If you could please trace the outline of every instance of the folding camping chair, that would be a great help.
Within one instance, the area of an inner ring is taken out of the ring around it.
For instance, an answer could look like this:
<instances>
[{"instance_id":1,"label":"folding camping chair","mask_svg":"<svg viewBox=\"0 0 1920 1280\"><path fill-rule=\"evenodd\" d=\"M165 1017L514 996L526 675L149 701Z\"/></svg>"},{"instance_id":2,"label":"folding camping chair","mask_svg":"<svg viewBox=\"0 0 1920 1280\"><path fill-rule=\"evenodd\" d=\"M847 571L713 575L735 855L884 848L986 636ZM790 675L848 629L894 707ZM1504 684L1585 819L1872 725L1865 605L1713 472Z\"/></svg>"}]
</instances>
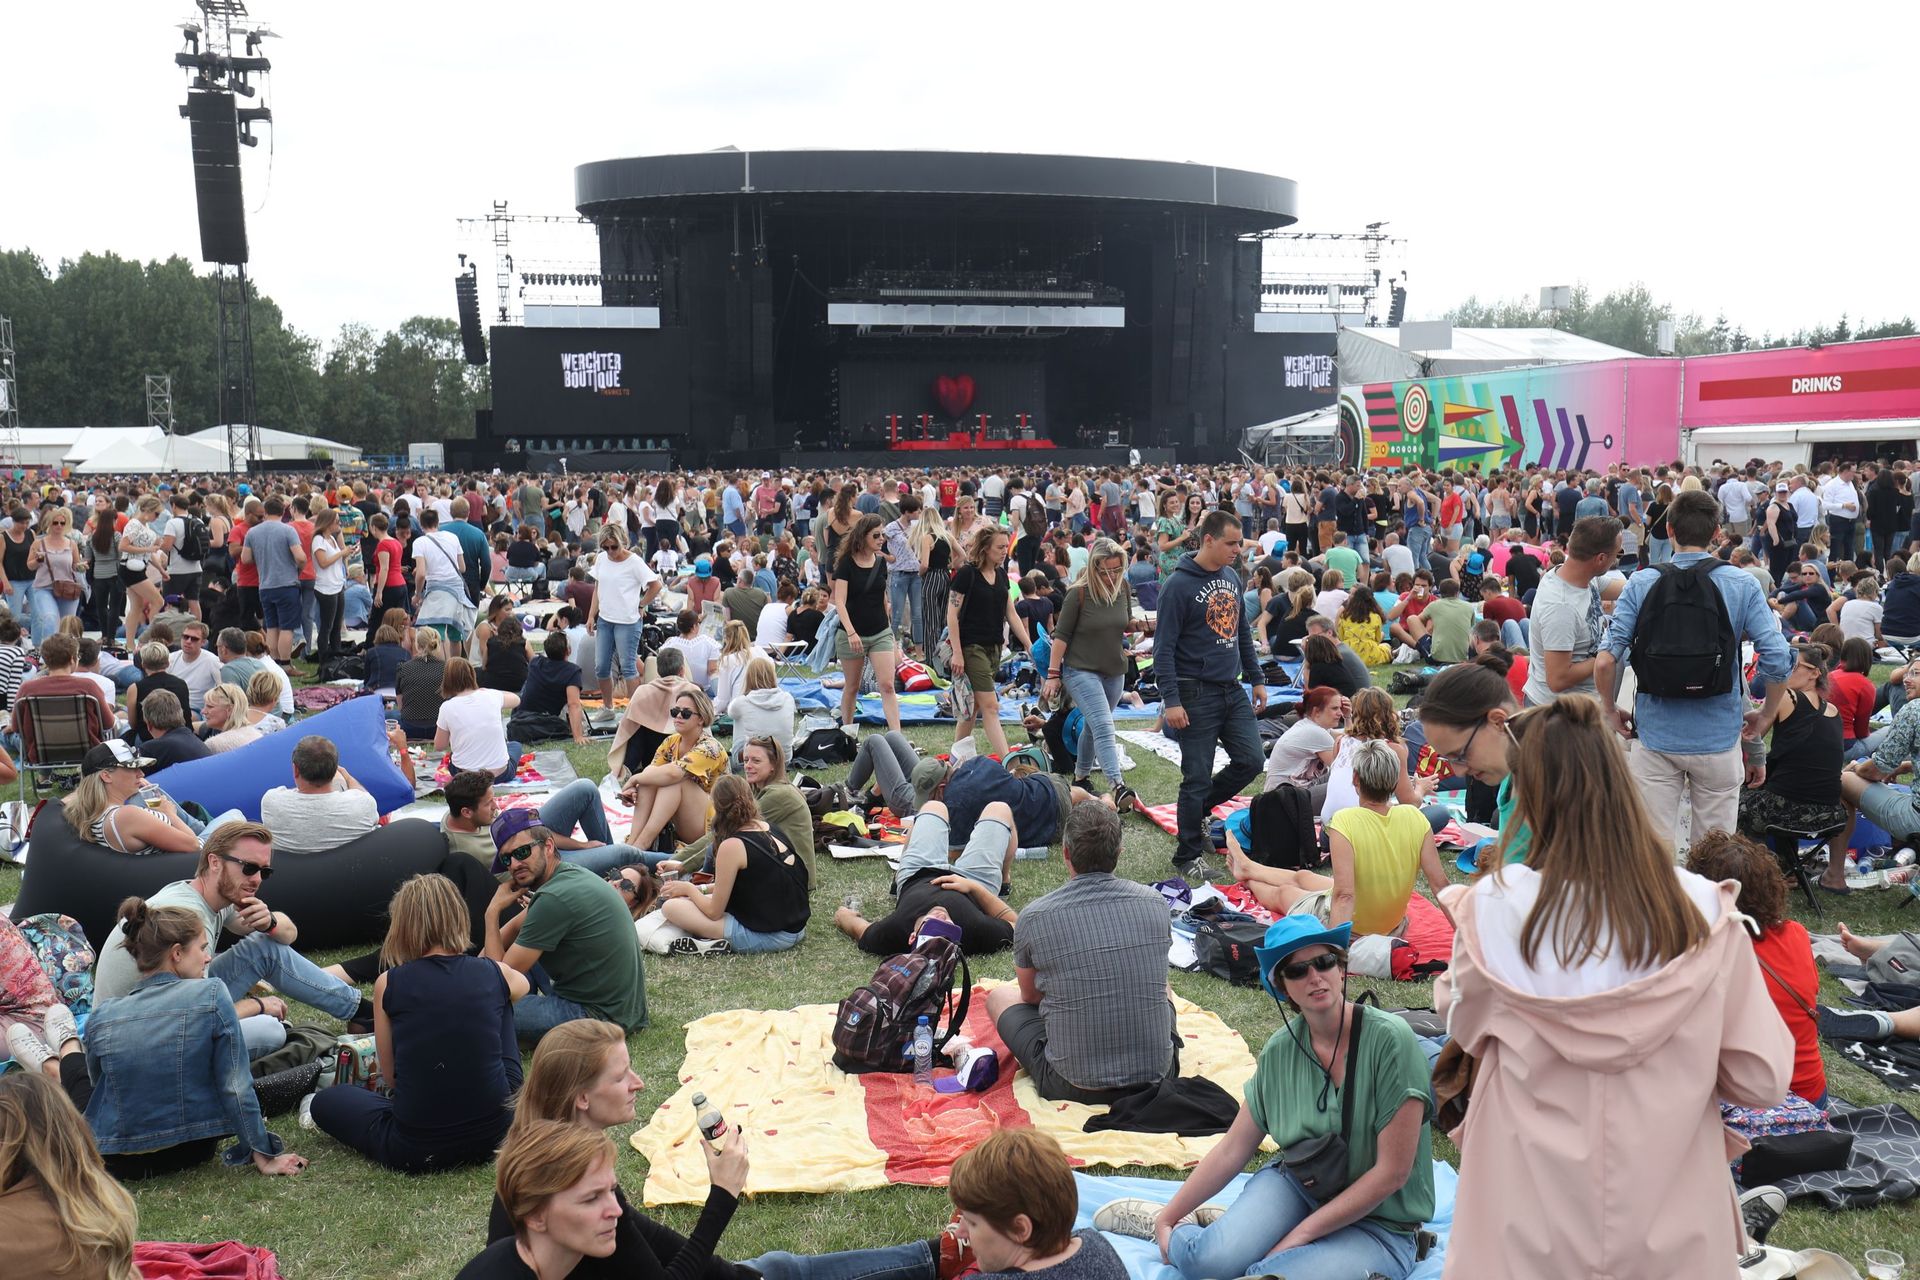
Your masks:
<instances>
[{"instance_id":1,"label":"folding camping chair","mask_svg":"<svg viewBox=\"0 0 1920 1280\"><path fill-rule=\"evenodd\" d=\"M1804 828L1773 824L1767 828L1768 839L1784 873L1800 887L1813 914L1818 918L1824 918L1819 906L1812 879L1802 853L1802 844L1806 842L1823 842L1842 829L1842 824L1811 828Z\"/></svg>"},{"instance_id":2,"label":"folding camping chair","mask_svg":"<svg viewBox=\"0 0 1920 1280\"><path fill-rule=\"evenodd\" d=\"M18 699L13 709L13 728L21 737L21 800L26 804L30 779L35 802L41 797L40 777L77 773L85 754L104 740L107 729L98 699L88 694L26 696Z\"/></svg>"}]
</instances>

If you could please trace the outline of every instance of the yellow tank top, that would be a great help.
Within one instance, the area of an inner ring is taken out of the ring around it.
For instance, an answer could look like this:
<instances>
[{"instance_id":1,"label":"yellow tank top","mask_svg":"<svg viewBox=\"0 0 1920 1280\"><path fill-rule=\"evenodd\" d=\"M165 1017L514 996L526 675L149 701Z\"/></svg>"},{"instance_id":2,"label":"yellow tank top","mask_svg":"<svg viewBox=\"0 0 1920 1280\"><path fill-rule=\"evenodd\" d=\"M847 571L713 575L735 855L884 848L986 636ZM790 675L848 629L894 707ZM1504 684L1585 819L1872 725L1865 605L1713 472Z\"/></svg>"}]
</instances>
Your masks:
<instances>
[{"instance_id":1,"label":"yellow tank top","mask_svg":"<svg viewBox=\"0 0 1920 1280\"><path fill-rule=\"evenodd\" d=\"M1432 828L1416 806L1402 804L1393 806L1384 815L1359 806L1339 810L1332 818L1329 826L1349 840L1354 850L1355 899L1352 925L1354 935L1390 933L1403 920L1418 870L1421 847Z\"/></svg>"}]
</instances>

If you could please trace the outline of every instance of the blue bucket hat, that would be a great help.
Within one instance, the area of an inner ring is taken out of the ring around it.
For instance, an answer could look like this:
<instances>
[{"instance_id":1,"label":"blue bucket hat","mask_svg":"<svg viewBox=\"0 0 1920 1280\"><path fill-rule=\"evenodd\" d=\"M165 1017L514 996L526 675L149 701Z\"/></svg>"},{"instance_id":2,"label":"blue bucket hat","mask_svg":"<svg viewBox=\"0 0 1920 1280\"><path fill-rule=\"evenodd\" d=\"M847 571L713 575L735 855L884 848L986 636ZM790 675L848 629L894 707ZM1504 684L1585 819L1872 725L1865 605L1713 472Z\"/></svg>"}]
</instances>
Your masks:
<instances>
[{"instance_id":1,"label":"blue bucket hat","mask_svg":"<svg viewBox=\"0 0 1920 1280\"><path fill-rule=\"evenodd\" d=\"M1311 945L1324 945L1345 951L1350 948L1351 923L1328 928L1311 915L1289 916L1281 918L1269 926L1262 944L1254 948L1262 986L1278 1001L1286 999L1273 979L1273 971L1286 957L1298 950Z\"/></svg>"}]
</instances>

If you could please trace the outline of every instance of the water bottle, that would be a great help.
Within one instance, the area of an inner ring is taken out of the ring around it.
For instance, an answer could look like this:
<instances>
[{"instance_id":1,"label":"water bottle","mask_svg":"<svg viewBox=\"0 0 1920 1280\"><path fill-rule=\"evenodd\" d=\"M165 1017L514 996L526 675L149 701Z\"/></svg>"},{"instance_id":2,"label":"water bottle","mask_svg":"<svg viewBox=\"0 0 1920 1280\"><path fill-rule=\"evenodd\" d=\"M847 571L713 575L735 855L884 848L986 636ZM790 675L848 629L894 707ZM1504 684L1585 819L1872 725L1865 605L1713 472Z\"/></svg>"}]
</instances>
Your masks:
<instances>
[{"instance_id":1,"label":"water bottle","mask_svg":"<svg viewBox=\"0 0 1920 1280\"><path fill-rule=\"evenodd\" d=\"M1865 876L1872 873L1876 865L1873 848L1859 850L1856 864L1858 874Z\"/></svg>"},{"instance_id":2,"label":"water bottle","mask_svg":"<svg viewBox=\"0 0 1920 1280\"><path fill-rule=\"evenodd\" d=\"M704 1093L697 1092L692 1095L691 1101L696 1113L698 1127L703 1137L716 1147L720 1146L729 1129L719 1110L711 1105Z\"/></svg>"},{"instance_id":3,"label":"water bottle","mask_svg":"<svg viewBox=\"0 0 1920 1280\"><path fill-rule=\"evenodd\" d=\"M919 1015L913 1034L912 1043L915 1085L931 1086L933 1082L932 1070L933 1036L927 1015Z\"/></svg>"},{"instance_id":4,"label":"water bottle","mask_svg":"<svg viewBox=\"0 0 1920 1280\"><path fill-rule=\"evenodd\" d=\"M1910 847L1904 847L1895 854L1894 860L1897 866L1912 866L1916 860L1915 850Z\"/></svg>"}]
</instances>

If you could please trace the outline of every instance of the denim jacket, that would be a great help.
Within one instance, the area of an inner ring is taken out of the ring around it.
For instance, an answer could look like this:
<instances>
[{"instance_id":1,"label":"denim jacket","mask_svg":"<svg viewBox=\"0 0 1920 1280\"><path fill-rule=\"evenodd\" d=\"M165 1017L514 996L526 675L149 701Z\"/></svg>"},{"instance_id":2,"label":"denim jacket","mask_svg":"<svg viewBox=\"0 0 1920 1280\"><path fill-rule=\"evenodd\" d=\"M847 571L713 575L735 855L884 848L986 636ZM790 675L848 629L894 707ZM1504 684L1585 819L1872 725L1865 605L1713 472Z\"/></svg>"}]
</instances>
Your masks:
<instances>
[{"instance_id":1,"label":"denim jacket","mask_svg":"<svg viewBox=\"0 0 1920 1280\"><path fill-rule=\"evenodd\" d=\"M223 1154L227 1165L249 1164L255 1150L274 1156L282 1151L282 1141L266 1129L254 1090L248 1055L231 998L220 982L183 979L164 971L145 977L129 994L98 1002L87 1025L84 1040L87 1069L96 1086L85 1113L103 1155L151 1152L210 1137L238 1134L238 1141Z\"/></svg>"}]
</instances>

